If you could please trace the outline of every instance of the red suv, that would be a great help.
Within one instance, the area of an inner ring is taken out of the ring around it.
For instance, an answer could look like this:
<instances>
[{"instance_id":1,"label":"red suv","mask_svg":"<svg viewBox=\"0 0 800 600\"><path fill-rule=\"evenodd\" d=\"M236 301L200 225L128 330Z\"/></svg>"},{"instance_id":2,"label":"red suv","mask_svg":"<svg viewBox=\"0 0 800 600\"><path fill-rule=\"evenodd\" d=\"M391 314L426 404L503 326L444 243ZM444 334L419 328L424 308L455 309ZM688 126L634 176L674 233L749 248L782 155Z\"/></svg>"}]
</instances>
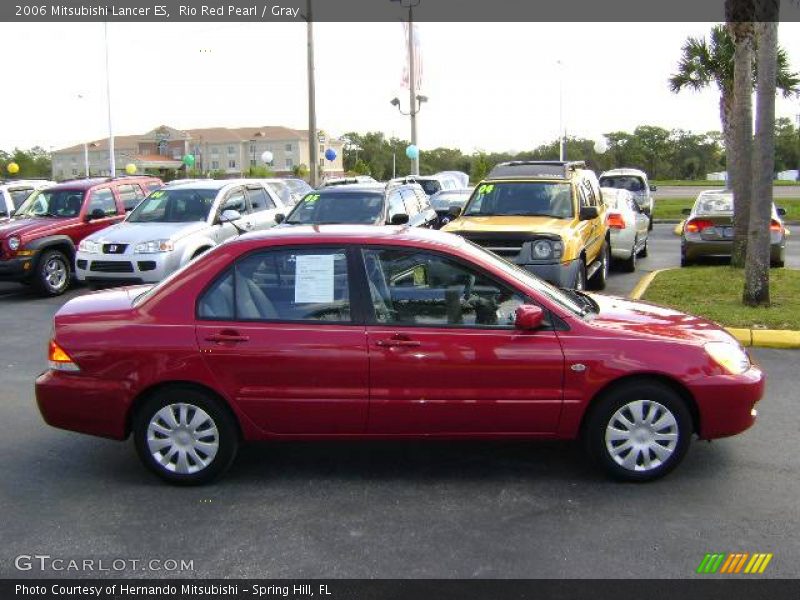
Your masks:
<instances>
[{"instance_id":1,"label":"red suv","mask_svg":"<svg viewBox=\"0 0 800 600\"><path fill-rule=\"evenodd\" d=\"M37 402L45 421L53 426L122 440L132 433L142 462L166 480L183 484L206 482L230 466L240 441L337 438L482 438L581 439L595 459L617 478L646 481L665 474L682 460L693 434L708 439L738 434L753 424L765 377L734 338L715 324L662 307L574 291L565 292L457 236L415 227L302 226L246 235L211 250L153 288L132 287L73 298L56 315L47 371L36 380Z\"/></svg>"},{"instance_id":2,"label":"red suv","mask_svg":"<svg viewBox=\"0 0 800 600\"><path fill-rule=\"evenodd\" d=\"M69 181L36 191L18 208L11 219L0 226L0 281L14 281L33 284L42 295L53 296L64 293L70 285L75 249L84 237L122 220L129 211L152 190L162 187L161 179L152 177L126 177L117 179L97 178Z\"/></svg>"}]
</instances>

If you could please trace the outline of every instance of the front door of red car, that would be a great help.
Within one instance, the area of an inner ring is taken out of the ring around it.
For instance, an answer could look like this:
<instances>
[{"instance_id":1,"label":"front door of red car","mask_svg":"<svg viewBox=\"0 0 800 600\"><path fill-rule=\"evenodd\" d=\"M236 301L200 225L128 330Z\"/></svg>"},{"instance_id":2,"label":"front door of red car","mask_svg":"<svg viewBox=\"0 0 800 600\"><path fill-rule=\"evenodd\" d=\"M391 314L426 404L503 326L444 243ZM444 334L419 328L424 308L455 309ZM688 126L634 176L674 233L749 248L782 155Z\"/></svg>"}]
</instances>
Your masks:
<instances>
[{"instance_id":1,"label":"front door of red car","mask_svg":"<svg viewBox=\"0 0 800 600\"><path fill-rule=\"evenodd\" d=\"M362 433L366 425L368 397L368 360L364 325L356 325L350 304L350 283L347 252L342 248L282 249L258 251L241 258L209 287L198 302L197 340L203 356L219 385L250 419L264 431L279 434L343 434Z\"/></svg>"},{"instance_id":2,"label":"front door of red car","mask_svg":"<svg viewBox=\"0 0 800 600\"><path fill-rule=\"evenodd\" d=\"M72 240L77 244L82 239L94 233L121 221L124 217L124 211L120 210L119 205L111 188L96 188L89 192L89 196L84 205L81 215L83 223L79 230L78 239Z\"/></svg>"},{"instance_id":3,"label":"front door of red car","mask_svg":"<svg viewBox=\"0 0 800 600\"><path fill-rule=\"evenodd\" d=\"M437 253L398 248L375 248L362 251L374 312L374 323L367 327L370 359L370 408L368 432L386 434L553 433L557 428L562 402L564 356L557 336L553 330L519 331L513 327L515 308L528 301L524 295L468 264Z\"/></svg>"}]
</instances>

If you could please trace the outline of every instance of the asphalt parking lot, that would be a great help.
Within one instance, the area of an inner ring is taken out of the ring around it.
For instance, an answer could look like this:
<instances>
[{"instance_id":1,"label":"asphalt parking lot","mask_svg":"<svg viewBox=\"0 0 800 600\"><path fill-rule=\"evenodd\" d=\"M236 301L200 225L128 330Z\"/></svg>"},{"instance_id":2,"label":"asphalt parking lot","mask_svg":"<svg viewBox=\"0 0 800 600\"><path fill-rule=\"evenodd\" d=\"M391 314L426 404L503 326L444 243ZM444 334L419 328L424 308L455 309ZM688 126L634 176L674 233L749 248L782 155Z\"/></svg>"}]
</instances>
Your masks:
<instances>
[{"instance_id":1,"label":"asphalt parking lot","mask_svg":"<svg viewBox=\"0 0 800 600\"><path fill-rule=\"evenodd\" d=\"M253 445L243 449L230 473L212 487L178 488L162 484L140 466L131 443L119 443L52 429L43 423L34 402L32 382L45 365L45 348L54 312L68 298L87 292L79 288L58 299L41 299L13 284L0 284L0 369L4 370L0 392L0 515L0 577L84 576L279 577L393 578L690 577L707 552L774 552L766 577L795 577L800 556L800 483L798 461L800 446L795 375L800 362L800 351L756 349L753 354L769 374L768 389L756 427L736 438L694 443L684 463L666 479L643 485L611 483L588 465L575 445L564 443L294 443ZM192 560L191 571L153 572L131 567L120 572L17 571L14 557L37 554L67 559ZM612 273L608 293L626 294L646 271L678 264L678 238L672 235L673 225L656 225L649 252L635 275ZM788 246L787 266L800 268L800 243L795 235Z\"/></svg>"}]
</instances>

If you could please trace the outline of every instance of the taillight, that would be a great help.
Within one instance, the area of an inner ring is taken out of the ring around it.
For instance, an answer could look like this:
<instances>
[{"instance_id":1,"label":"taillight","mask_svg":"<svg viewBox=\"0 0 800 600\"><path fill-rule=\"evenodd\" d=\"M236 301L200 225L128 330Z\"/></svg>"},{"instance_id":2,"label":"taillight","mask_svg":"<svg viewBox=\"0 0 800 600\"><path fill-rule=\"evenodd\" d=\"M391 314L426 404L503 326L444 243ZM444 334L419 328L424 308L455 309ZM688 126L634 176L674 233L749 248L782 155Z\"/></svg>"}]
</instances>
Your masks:
<instances>
[{"instance_id":1,"label":"taillight","mask_svg":"<svg viewBox=\"0 0 800 600\"><path fill-rule=\"evenodd\" d=\"M783 231L783 227L781 223L775 220L772 220L770 226L770 231L776 233L782 233Z\"/></svg>"},{"instance_id":2,"label":"taillight","mask_svg":"<svg viewBox=\"0 0 800 600\"><path fill-rule=\"evenodd\" d=\"M684 228L685 232L690 233L696 233L701 232L706 229L715 225L712 221L704 219L692 219L686 223Z\"/></svg>"},{"instance_id":3,"label":"taillight","mask_svg":"<svg viewBox=\"0 0 800 600\"><path fill-rule=\"evenodd\" d=\"M624 229L626 226L624 219L622 215L618 213L609 213L607 216L607 223L609 228L616 229Z\"/></svg>"},{"instance_id":4,"label":"taillight","mask_svg":"<svg viewBox=\"0 0 800 600\"><path fill-rule=\"evenodd\" d=\"M69 371L78 371L80 370L78 366L61 346L57 344L55 340L51 338L49 345L48 355L49 367L54 370Z\"/></svg>"}]
</instances>

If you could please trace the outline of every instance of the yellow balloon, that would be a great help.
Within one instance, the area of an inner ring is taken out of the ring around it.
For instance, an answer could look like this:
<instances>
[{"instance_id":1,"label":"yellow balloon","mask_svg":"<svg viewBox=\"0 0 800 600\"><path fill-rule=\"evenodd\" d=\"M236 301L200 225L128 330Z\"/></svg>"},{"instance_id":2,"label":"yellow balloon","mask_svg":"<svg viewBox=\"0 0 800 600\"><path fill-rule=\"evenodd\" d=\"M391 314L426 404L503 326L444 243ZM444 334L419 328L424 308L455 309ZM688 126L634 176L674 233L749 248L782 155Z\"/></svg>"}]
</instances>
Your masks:
<instances>
[{"instance_id":1,"label":"yellow balloon","mask_svg":"<svg viewBox=\"0 0 800 600\"><path fill-rule=\"evenodd\" d=\"M14 162L12 162L7 165L7 169L9 173L13 175L19 172L20 169L18 164Z\"/></svg>"},{"instance_id":2,"label":"yellow balloon","mask_svg":"<svg viewBox=\"0 0 800 600\"><path fill-rule=\"evenodd\" d=\"M125 166L125 172L129 175L133 175L136 173L137 169L136 165L132 163L130 163Z\"/></svg>"}]
</instances>

